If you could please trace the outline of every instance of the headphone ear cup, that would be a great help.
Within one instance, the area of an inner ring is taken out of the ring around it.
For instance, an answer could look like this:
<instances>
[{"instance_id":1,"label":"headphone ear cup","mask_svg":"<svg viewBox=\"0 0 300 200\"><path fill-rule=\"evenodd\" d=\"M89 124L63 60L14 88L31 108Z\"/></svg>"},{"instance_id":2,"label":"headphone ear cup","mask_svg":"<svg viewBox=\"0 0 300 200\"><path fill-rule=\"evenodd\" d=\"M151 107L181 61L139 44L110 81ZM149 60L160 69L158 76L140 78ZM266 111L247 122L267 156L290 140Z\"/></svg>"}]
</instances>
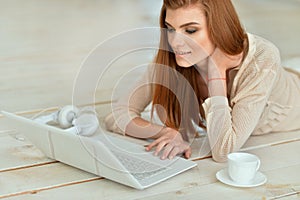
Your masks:
<instances>
[{"instance_id":1,"label":"headphone ear cup","mask_svg":"<svg viewBox=\"0 0 300 200\"><path fill-rule=\"evenodd\" d=\"M97 116L94 114L89 113L85 113L83 114L78 116L73 122L73 124L77 133L80 135L85 136L90 136L94 134L98 128L99 126L99 122Z\"/></svg>"},{"instance_id":2,"label":"headphone ear cup","mask_svg":"<svg viewBox=\"0 0 300 200\"><path fill-rule=\"evenodd\" d=\"M59 111L58 115L58 119L57 120L61 127L64 128L68 128L72 126L73 125L72 123L73 121L77 116L79 112L79 110L76 106L70 105L64 107Z\"/></svg>"}]
</instances>

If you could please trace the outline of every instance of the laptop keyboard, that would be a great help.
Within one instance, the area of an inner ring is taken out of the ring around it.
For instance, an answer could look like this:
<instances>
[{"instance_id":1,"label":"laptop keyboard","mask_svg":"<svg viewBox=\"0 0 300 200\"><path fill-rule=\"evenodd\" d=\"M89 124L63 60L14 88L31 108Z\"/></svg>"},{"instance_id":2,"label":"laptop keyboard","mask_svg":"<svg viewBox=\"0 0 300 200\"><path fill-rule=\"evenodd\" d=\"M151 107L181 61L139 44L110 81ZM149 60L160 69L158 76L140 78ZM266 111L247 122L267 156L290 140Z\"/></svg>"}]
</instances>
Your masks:
<instances>
[{"instance_id":1,"label":"laptop keyboard","mask_svg":"<svg viewBox=\"0 0 300 200\"><path fill-rule=\"evenodd\" d=\"M128 154L117 151L112 151L112 152L119 160L130 173L131 174L138 180L140 181L146 179L163 172L164 171L168 169L167 167L163 167L159 165L155 164L151 162L146 161L130 155Z\"/></svg>"}]
</instances>

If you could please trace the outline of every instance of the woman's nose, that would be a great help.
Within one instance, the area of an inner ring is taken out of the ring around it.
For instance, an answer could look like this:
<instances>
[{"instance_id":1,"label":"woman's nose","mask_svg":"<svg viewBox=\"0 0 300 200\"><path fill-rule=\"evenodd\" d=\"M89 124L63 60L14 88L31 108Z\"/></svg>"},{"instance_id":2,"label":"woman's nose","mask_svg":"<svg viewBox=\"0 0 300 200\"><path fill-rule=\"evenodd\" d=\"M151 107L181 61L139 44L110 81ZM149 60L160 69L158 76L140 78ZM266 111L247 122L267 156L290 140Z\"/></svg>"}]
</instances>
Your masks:
<instances>
[{"instance_id":1,"label":"woman's nose","mask_svg":"<svg viewBox=\"0 0 300 200\"><path fill-rule=\"evenodd\" d=\"M168 37L169 38L169 42L172 47L181 47L185 45L184 36L182 34L175 32L171 33L170 33Z\"/></svg>"}]
</instances>

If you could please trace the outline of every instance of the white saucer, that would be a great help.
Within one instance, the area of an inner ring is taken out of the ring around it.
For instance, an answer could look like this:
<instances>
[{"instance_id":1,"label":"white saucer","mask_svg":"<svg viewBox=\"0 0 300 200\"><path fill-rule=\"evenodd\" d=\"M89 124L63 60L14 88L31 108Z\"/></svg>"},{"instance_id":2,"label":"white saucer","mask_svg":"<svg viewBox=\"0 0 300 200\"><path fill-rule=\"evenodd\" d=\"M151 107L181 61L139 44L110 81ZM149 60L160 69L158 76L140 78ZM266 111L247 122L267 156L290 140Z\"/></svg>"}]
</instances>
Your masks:
<instances>
[{"instance_id":1,"label":"white saucer","mask_svg":"<svg viewBox=\"0 0 300 200\"><path fill-rule=\"evenodd\" d=\"M216 178L223 183L229 185L237 187L254 187L262 185L267 182L267 178L263 173L259 172L258 171L252 182L247 184L242 184L234 182L229 176L226 168L221 170L216 173Z\"/></svg>"}]
</instances>

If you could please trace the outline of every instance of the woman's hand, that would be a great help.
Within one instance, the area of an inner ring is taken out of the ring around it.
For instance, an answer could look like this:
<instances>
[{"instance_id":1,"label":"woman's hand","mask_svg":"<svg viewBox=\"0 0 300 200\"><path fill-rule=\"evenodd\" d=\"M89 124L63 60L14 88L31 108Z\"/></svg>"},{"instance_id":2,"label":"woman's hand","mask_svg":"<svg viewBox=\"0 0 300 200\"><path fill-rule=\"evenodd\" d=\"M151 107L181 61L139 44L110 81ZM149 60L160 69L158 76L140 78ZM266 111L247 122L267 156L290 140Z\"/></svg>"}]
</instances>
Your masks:
<instances>
[{"instance_id":1,"label":"woman's hand","mask_svg":"<svg viewBox=\"0 0 300 200\"><path fill-rule=\"evenodd\" d=\"M191 154L191 148L187 142L183 140L181 134L177 131L173 129L167 127L162 130L163 131L162 136L157 139L146 147L146 151L150 151L152 148L156 146L156 148L154 154L156 156L163 150L161 157L161 159L165 159L167 158L172 159L177 155L183 153L184 153L185 158L190 158Z\"/></svg>"}]
</instances>

